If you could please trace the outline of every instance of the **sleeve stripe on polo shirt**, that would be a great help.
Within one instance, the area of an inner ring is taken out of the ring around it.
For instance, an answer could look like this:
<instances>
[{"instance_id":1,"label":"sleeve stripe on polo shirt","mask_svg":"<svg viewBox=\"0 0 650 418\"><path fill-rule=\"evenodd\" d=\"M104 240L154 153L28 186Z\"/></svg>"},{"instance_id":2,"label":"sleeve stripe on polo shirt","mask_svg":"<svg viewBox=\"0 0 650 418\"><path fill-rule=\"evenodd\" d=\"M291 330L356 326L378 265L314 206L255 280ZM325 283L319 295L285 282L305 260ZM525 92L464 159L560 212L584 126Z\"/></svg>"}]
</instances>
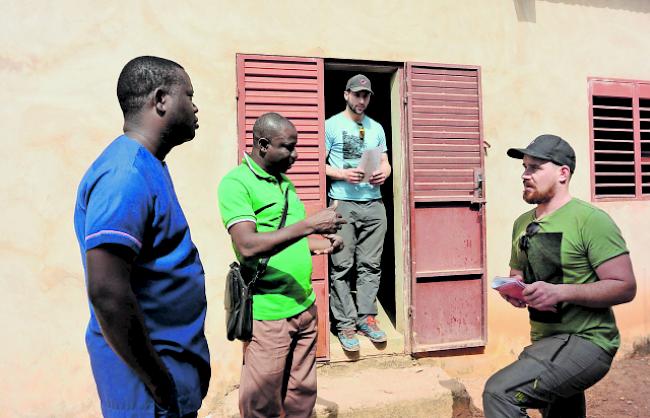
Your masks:
<instances>
[{"instance_id":1,"label":"sleeve stripe on polo shirt","mask_svg":"<svg viewBox=\"0 0 650 418\"><path fill-rule=\"evenodd\" d=\"M234 225L238 223L245 222L252 222L256 224L256 220L252 218L244 218L242 219L238 219L233 221L226 225L226 229L228 230Z\"/></svg>"},{"instance_id":2,"label":"sleeve stripe on polo shirt","mask_svg":"<svg viewBox=\"0 0 650 418\"><path fill-rule=\"evenodd\" d=\"M130 240L136 244L139 248L143 247L140 241L131 235L127 233L119 231L113 230L102 230L95 233L89 235L84 238L86 242L91 239L103 235L117 235L122 236Z\"/></svg>"}]
</instances>

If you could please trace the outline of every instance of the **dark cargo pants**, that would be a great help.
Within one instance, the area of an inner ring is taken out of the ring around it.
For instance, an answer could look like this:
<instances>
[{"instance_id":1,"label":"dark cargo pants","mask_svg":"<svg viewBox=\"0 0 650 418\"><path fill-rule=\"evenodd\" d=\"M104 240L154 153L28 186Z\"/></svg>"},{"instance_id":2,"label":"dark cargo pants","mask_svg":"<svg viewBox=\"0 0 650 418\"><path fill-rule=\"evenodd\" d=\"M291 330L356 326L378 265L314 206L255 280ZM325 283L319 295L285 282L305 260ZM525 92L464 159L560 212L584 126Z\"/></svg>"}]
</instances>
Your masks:
<instances>
[{"instance_id":1,"label":"dark cargo pants","mask_svg":"<svg viewBox=\"0 0 650 418\"><path fill-rule=\"evenodd\" d=\"M483 405L486 418L504 418L527 417L526 408L541 409L544 418L578 418L586 416L584 391L604 377L610 368L613 357L595 344L578 336L567 334L559 334L538 341L525 348L516 361L495 374L487 381L483 394Z\"/></svg>"},{"instance_id":2,"label":"dark cargo pants","mask_svg":"<svg viewBox=\"0 0 650 418\"><path fill-rule=\"evenodd\" d=\"M381 275L381 260L387 227L386 211L382 201L378 200L362 202L338 200L336 212L341 214L348 223L343 225L339 233L344 241L344 247L342 251L331 255L330 288L330 307L335 320L337 329L356 328L357 322L369 315L377 315L376 297L379 287ZM356 266L356 307L351 292L351 272Z\"/></svg>"}]
</instances>

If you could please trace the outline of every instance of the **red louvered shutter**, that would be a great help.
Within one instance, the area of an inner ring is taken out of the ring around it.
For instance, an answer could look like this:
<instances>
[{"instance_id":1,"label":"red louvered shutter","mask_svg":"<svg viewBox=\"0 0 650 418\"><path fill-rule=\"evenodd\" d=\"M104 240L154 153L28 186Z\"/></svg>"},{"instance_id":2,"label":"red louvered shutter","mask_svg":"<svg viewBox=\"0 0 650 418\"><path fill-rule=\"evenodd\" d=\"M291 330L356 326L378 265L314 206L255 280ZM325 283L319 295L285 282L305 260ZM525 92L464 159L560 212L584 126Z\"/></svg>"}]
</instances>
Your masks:
<instances>
[{"instance_id":1,"label":"red louvered shutter","mask_svg":"<svg viewBox=\"0 0 650 418\"><path fill-rule=\"evenodd\" d=\"M590 121L592 196L596 200L633 199L647 199L650 195L650 83L636 81L591 79L589 83L590 97Z\"/></svg>"},{"instance_id":2,"label":"red louvered shutter","mask_svg":"<svg viewBox=\"0 0 650 418\"><path fill-rule=\"evenodd\" d=\"M410 219L412 275L411 280L411 348L413 352L481 346L486 343L485 270L485 201L483 189L483 148L481 127L480 68L407 63L407 120L410 178Z\"/></svg>"},{"instance_id":3,"label":"red louvered shutter","mask_svg":"<svg viewBox=\"0 0 650 418\"><path fill-rule=\"evenodd\" d=\"M239 160L245 150L249 152L252 147L252 127L257 118L266 112L277 112L292 121L298 130L298 160L287 174L294 184L309 214L326 207L326 198L325 153L324 148L323 59L312 58L287 57L237 54L237 63ZM312 280L317 297L319 316L319 338L317 348L317 356L326 359L329 355L328 287L327 282L327 258L323 256L313 257L314 262Z\"/></svg>"}]
</instances>

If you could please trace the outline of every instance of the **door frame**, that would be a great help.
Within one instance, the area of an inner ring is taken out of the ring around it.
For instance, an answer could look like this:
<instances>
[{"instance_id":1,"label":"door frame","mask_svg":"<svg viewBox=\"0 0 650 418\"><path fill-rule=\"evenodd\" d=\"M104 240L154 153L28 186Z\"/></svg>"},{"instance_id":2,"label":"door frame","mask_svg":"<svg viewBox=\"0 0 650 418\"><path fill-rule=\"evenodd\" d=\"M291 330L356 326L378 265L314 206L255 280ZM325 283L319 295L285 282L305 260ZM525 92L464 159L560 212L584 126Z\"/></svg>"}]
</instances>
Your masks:
<instances>
[{"instance_id":1,"label":"door frame","mask_svg":"<svg viewBox=\"0 0 650 418\"><path fill-rule=\"evenodd\" d=\"M404 63L396 61L380 61L324 58L324 71L343 71L368 73L392 74L389 87L390 93L390 106L391 142L387 145L391 153L392 163L392 187L391 196L394 214L389 223L393 229L393 242L384 244L393 246L395 257L394 271L386 273L394 278L393 284L393 294L395 310L395 329L401 336L403 343L400 348L400 353L407 353L406 344L409 339L408 328L408 308L410 299L406 292L409 288L409 277L408 268L409 262L408 217L408 172L405 135L406 131L404 89L405 78ZM361 354L360 358L367 357Z\"/></svg>"},{"instance_id":2,"label":"door frame","mask_svg":"<svg viewBox=\"0 0 650 418\"><path fill-rule=\"evenodd\" d=\"M394 74L390 82L390 95L391 141L393 172L393 192L392 196L394 212L393 222L395 258L394 287L396 331L403 335L403 353L414 354L413 325L412 321L415 266L413 256L414 245L411 230L415 207L412 165L413 152L409 139L409 133L412 128L409 118L409 101L412 93L409 85L408 68L419 65L434 66L452 69L468 69L477 70L478 90L478 115L479 143L482 180L485 184L485 151L483 133L481 66L409 62L358 60L317 57L308 57L237 53L237 80L243 77L243 59L251 57L272 60L281 60L285 58L295 58L299 60L315 60L321 62L320 79L321 102L320 117L324 133L324 74L326 70L354 70ZM431 347L427 351L447 350L457 348L484 346L487 342L487 301L486 282L487 268L485 202L485 187L482 195L471 200L470 204L478 204L483 217L481 228L481 246L483 266L482 289L482 339L465 345L453 344L444 344ZM244 125L243 103L239 101L237 109L238 133ZM325 343L327 352L320 360L329 360L329 344ZM243 93L238 82L237 99ZM324 341L329 341L329 328ZM325 183L324 168L321 182ZM237 148L243 151L243 143ZM328 283L327 276L324 283Z\"/></svg>"}]
</instances>

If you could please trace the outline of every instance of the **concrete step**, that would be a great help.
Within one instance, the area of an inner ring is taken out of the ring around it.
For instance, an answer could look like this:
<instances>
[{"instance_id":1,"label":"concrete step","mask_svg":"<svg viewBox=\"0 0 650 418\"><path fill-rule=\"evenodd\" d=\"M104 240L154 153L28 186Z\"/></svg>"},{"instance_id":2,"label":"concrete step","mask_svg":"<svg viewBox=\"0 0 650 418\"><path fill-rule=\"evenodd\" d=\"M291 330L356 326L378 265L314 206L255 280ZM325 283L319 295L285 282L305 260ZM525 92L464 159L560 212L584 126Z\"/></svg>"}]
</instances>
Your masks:
<instances>
[{"instance_id":1,"label":"concrete step","mask_svg":"<svg viewBox=\"0 0 650 418\"><path fill-rule=\"evenodd\" d=\"M475 410L465 388L456 380L450 379L442 369L436 367L421 365L407 356L392 357L318 366L318 397L312 418L391 418L395 417L424 418L467 418L472 417ZM237 405L238 394L236 389L226 396L208 416L212 418L220 417L231 418L239 417Z\"/></svg>"}]
</instances>

